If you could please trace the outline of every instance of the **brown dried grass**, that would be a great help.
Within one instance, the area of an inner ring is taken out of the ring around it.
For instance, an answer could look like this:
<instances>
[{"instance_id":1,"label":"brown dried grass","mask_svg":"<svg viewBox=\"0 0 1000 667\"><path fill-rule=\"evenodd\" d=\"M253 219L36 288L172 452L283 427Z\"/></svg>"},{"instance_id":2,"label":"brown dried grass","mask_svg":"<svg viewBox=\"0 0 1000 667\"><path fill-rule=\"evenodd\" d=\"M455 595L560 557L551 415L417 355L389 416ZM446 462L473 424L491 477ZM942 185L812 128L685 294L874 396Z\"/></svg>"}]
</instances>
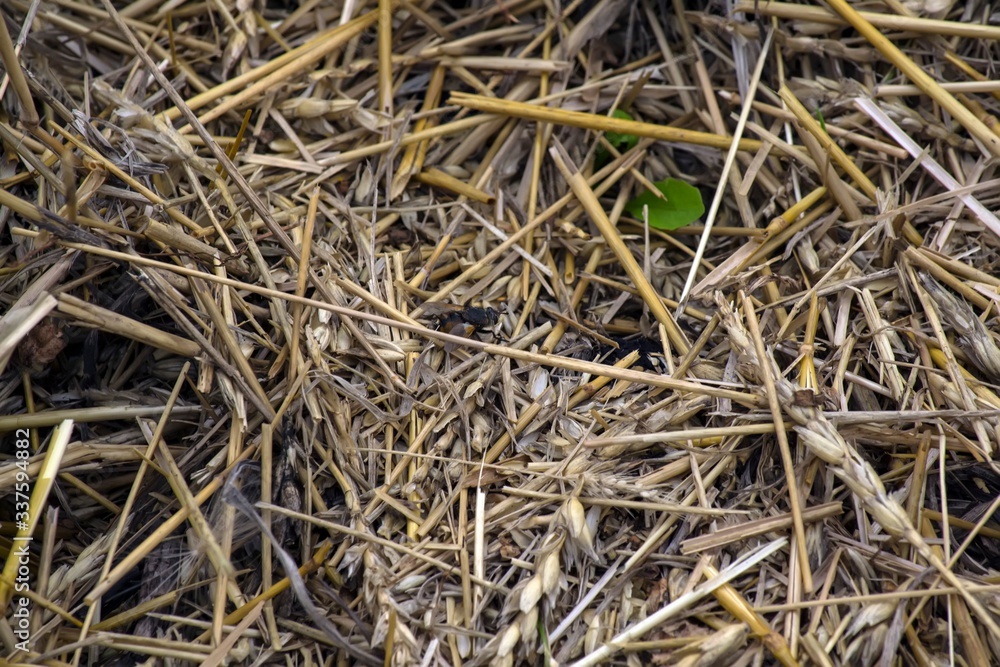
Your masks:
<instances>
[{"instance_id":1,"label":"brown dried grass","mask_svg":"<svg viewBox=\"0 0 1000 667\"><path fill-rule=\"evenodd\" d=\"M1 431L9 442L0 464L6 617L29 608L29 643L1 630L5 664L424 664L931 665L953 661L985 667L1000 653L997 505L1000 359L996 336L1000 220L993 214L1000 94L989 82L999 34L986 3L782 3L739 3L732 12L684 10L684 3L360 0L331 3L136 2L114 8L108 0L10 0L1 7L0 254ZM629 198L668 175L696 184L713 204L704 224L665 233L622 215ZM499 311L470 336L434 302ZM14 590L18 545L30 539L28 591ZM635 134L638 145L620 156L603 133ZM598 145L611 150L608 164L594 163ZM20 466L15 443L33 455Z\"/></svg>"}]
</instances>

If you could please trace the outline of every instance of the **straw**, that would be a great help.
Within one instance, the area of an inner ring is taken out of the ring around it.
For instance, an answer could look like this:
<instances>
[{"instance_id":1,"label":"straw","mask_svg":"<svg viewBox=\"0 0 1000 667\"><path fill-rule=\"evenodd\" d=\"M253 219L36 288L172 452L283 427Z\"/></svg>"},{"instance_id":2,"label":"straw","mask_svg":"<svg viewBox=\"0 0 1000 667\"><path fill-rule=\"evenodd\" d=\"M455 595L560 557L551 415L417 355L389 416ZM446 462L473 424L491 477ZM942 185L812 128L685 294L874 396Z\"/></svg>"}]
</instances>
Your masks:
<instances>
[{"instance_id":1,"label":"straw","mask_svg":"<svg viewBox=\"0 0 1000 667\"><path fill-rule=\"evenodd\" d=\"M985 666L998 639L992 571L1000 568L995 510L999 361L995 150L1000 104L982 46L999 34L969 3L922 14L898 0L875 7L736 2L726 15L687 3L359 0L336 3L178 3L9 0L0 37L0 138L8 157L0 174L0 358L3 368L1 434L19 445L0 462L0 484L27 505L33 524L0 526L12 633L23 616L31 637L7 636L8 662L69 664L266 662L294 650L322 664L499 665L601 663L838 665L953 662ZM711 215L670 230L656 213L677 203L661 195L642 217L633 201L668 178L691 185ZM31 539L26 571L17 552Z\"/></svg>"}]
</instances>

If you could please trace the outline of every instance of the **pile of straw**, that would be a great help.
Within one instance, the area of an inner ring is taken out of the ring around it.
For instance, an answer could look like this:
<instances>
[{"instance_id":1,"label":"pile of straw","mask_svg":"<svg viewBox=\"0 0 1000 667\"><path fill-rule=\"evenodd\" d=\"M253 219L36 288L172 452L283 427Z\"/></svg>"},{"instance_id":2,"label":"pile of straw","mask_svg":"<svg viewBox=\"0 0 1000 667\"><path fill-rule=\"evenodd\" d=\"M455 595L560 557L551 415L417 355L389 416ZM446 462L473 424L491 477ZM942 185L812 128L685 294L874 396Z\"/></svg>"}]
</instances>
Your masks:
<instances>
[{"instance_id":1,"label":"pile of straw","mask_svg":"<svg viewBox=\"0 0 1000 667\"><path fill-rule=\"evenodd\" d=\"M332 2L9 0L0 9L0 246L2 454L3 664L148 665L874 665L993 664L1000 653L1000 530L991 518L1000 503L1000 351L994 331L1000 293L998 196L1000 85L991 80L1000 34L989 3L920 0L850 3L491 0L347 0ZM671 231L625 211L627 203L669 177L698 187L708 212L697 222Z\"/></svg>"}]
</instances>

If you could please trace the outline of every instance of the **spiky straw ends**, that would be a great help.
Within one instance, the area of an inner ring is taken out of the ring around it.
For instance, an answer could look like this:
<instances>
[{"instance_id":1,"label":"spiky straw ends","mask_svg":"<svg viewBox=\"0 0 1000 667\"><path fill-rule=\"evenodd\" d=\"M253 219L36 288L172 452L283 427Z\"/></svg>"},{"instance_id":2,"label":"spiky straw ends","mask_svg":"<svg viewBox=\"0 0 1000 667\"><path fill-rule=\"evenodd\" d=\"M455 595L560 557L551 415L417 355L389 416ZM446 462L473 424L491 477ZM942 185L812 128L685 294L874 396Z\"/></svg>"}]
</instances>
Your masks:
<instances>
[{"instance_id":1,"label":"spiky straw ends","mask_svg":"<svg viewBox=\"0 0 1000 667\"><path fill-rule=\"evenodd\" d=\"M985 326L966 301L955 296L929 275L921 272L917 274L924 287L944 316L941 320L953 329L959 335L959 344L978 368L992 380L1000 380L1000 350Z\"/></svg>"},{"instance_id":2,"label":"spiky straw ends","mask_svg":"<svg viewBox=\"0 0 1000 667\"><path fill-rule=\"evenodd\" d=\"M811 453L828 464L836 476L843 481L874 519L892 536L909 542L916 550L941 576L948 584L955 587L994 637L1000 639L1000 629L993 615L967 590L962 582L938 557L916 529L904 509L886 490L875 470L852 445L848 443L820 410L808 405L804 406L793 400L797 389L793 384L784 379L772 355L768 353L764 360L759 357L748 332L725 296L717 291L715 299L723 325L727 330L732 348L738 357L738 369L746 378L760 385L761 372L771 372L775 389L788 417L796 423L795 431Z\"/></svg>"}]
</instances>

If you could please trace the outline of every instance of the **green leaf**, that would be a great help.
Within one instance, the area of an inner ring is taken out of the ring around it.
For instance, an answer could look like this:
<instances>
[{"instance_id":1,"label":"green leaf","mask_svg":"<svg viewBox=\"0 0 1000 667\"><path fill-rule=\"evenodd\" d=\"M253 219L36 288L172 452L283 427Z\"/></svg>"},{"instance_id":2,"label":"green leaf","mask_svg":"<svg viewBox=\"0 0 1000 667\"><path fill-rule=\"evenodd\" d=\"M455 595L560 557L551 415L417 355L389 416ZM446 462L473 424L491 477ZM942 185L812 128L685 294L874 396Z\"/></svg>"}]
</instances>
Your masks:
<instances>
[{"instance_id":1,"label":"green leaf","mask_svg":"<svg viewBox=\"0 0 1000 667\"><path fill-rule=\"evenodd\" d=\"M637 145L639 139L638 136L630 134L623 134L615 132L607 132L605 136L608 142L618 150L623 153ZM615 109L612 114L613 118L628 120L634 120L632 116L626 112L619 109Z\"/></svg>"},{"instance_id":2,"label":"green leaf","mask_svg":"<svg viewBox=\"0 0 1000 667\"><path fill-rule=\"evenodd\" d=\"M624 134L616 132L605 132L605 140L621 153L626 152L637 145L639 139L637 135L628 134ZM595 157L597 165L605 164L610 160L610 155L606 148L602 145L598 145ZM612 117L627 120L634 120L630 114L620 109L617 109L612 112Z\"/></svg>"},{"instance_id":3,"label":"green leaf","mask_svg":"<svg viewBox=\"0 0 1000 667\"><path fill-rule=\"evenodd\" d=\"M692 223L704 214L705 208L700 191L695 187L683 181L670 178L654 184L666 199L662 199L648 191L631 200L624 209L638 219L643 220L643 205L648 207L649 226L659 229L674 230Z\"/></svg>"}]
</instances>

